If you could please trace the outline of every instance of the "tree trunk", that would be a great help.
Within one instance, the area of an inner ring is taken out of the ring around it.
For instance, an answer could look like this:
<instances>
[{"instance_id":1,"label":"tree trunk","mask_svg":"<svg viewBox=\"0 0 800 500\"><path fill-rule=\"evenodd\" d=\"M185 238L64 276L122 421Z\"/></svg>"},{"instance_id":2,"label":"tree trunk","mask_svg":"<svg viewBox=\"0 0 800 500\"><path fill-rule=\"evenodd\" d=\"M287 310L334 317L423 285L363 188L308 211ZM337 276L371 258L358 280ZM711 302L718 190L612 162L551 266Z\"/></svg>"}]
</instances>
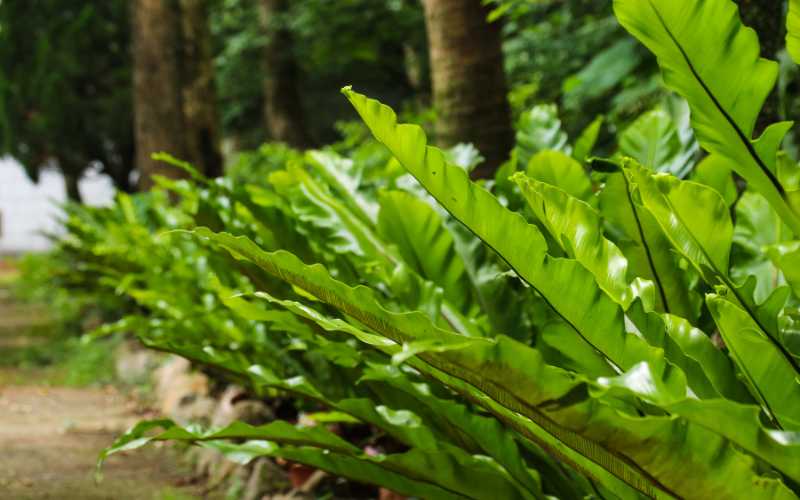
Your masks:
<instances>
[{"instance_id":1,"label":"tree trunk","mask_svg":"<svg viewBox=\"0 0 800 500\"><path fill-rule=\"evenodd\" d=\"M139 186L143 190L153 186L152 176L156 174L173 178L186 177L185 173L179 169L161 162L152 161L151 153L164 151L181 158L186 157L186 149L183 137L183 120L180 78L178 59L179 24L176 11L171 0L133 0L134 97L135 136L136 144L136 165L140 173Z\"/></svg>"},{"instance_id":2,"label":"tree trunk","mask_svg":"<svg viewBox=\"0 0 800 500\"><path fill-rule=\"evenodd\" d=\"M219 177L222 173L222 157L220 150L217 103L214 81L213 55L206 0L180 0L182 46L181 69L183 118L185 127L186 159L208 177Z\"/></svg>"},{"instance_id":3,"label":"tree trunk","mask_svg":"<svg viewBox=\"0 0 800 500\"><path fill-rule=\"evenodd\" d=\"M757 31L761 48L761 57L776 60L779 52L784 47L784 0L737 0L743 23ZM776 87L769 95L760 114L756 124L756 135L760 134L768 125L780 120L779 107L779 95Z\"/></svg>"},{"instance_id":4,"label":"tree trunk","mask_svg":"<svg viewBox=\"0 0 800 500\"><path fill-rule=\"evenodd\" d=\"M131 173L134 169L136 160L136 145L134 141L131 141L121 152L121 158L120 162L121 166L118 173L111 177L114 181L116 188L121 191L127 193L131 193L135 191L136 187L132 182L131 177Z\"/></svg>"},{"instance_id":5,"label":"tree trunk","mask_svg":"<svg viewBox=\"0 0 800 500\"><path fill-rule=\"evenodd\" d=\"M78 203L82 203L82 196L79 188L80 174L75 174L64 172L64 178L66 195L69 200Z\"/></svg>"},{"instance_id":6,"label":"tree trunk","mask_svg":"<svg viewBox=\"0 0 800 500\"><path fill-rule=\"evenodd\" d=\"M298 69L292 50L293 41L290 33L281 26L282 22L280 16L286 12L288 5L287 0L260 0L260 20L268 39L265 45L263 58L264 66L264 113L267 130L272 140L284 142L296 148L306 148L313 145L305 124L298 85Z\"/></svg>"},{"instance_id":7,"label":"tree trunk","mask_svg":"<svg viewBox=\"0 0 800 500\"><path fill-rule=\"evenodd\" d=\"M430 55L434 107L437 113L437 140L443 146L448 147L460 142L472 143L480 150L486 161L473 172L475 177L490 177L507 157L513 146L514 136L503 64L501 29L499 22L487 23L486 18L491 8L483 5L480 0L423 0Z\"/></svg>"}]
</instances>

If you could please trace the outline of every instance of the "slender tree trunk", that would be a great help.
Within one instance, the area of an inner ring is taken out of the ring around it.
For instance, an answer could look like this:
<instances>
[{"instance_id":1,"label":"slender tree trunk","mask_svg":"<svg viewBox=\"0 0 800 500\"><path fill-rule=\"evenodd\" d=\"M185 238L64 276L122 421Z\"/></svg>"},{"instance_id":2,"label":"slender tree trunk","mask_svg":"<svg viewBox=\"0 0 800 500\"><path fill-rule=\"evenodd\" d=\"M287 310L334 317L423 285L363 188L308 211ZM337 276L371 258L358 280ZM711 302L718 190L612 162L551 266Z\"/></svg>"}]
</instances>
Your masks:
<instances>
[{"instance_id":1,"label":"slender tree trunk","mask_svg":"<svg viewBox=\"0 0 800 500\"><path fill-rule=\"evenodd\" d=\"M140 173L139 185L140 189L148 189L153 185L152 176L156 174L174 178L185 177L185 173L181 170L150 158L152 153L164 151L181 158L186 157L179 67L178 60L179 22L172 0L133 0L134 97L135 132L136 146L136 165Z\"/></svg>"},{"instance_id":2,"label":"slender tree trunk","mask_svg":"<svg viewBox=\"0 0 800 500\"><path fill-rule=\"evenodd\" d=\"M180 0L181 17L182 53L180 68L182 85L182 102L186 147L186 159L208 177L219 177L222 173L222 157L220 150L217 103L214 81L213 54L207 7L207 0Z\"/></svg>"},{"instance_id":3,"label":"slender tree trunk","mask_svg":"<svg viewBox=\"0 0 800 500\"><path fill-rule=\"evenodd\" d=\"M284 142L296 148L304 148L312 146L313 142L307 130L302 108L298 85L298 68L292 52L293 41L290 33L282 27L280 17L288 9L288 2L284 0L260 0L260 19L268 39L265 45L263 58L264 66L264 111L266 126L271 139Z\"/></svg>"},{"instance_id":4,"label":"slender tree trunk","mask_svg":"<svg viewBox=\"0 0 800 500\"><path fill-rule=\"evenodd\" d=\"M66 173L66 171L63 175L65 184L65 189L68 200L79 203L82 203L82 196L79 188L80 174Z\"/></svg>"},{"instance_id":5,"label":"slender tree trunk","mask_svg":"<svg viewBox=\"0 0 800 500\"><path fill-rule=\"evenodd\" d=\"M474 143L486 160L473 174L477 177L491 177L502 162L506 160L513 145L514 138L503 63L501 26L498 22L487 23L486 18L490 10L489 6L483 6L481 0L423 0L429 45L434 107L437 113L437 139L440 144L447 147L460 142Z\"/></svg>"},{"instance_id":6,"label":"slender tree trunk","mask_svg":"<svg viewBox=\"0 0 800 500\"><path fill-rule=\"evenodd\" d=\"M784 46L785 29L784 24L784 0L737 0L742 20L744 24L754 29L758 33L761 49L761 57L776 60L779 52ZM756 134L760 134L768 125L780 120L779 105L779 95L776 87L769 95L759 116L756 126Z\"/></svg>"},{"instance_id":7,"label":"slender tree trunk","mask_svg":"<svg viewBox=\"0 0 800 500\"><path fill-rule=\"evenodd\" d=\"M131 141L121 150L121 167L120 172L114 177L114 182L118 190L127 193L131 193L135 191L136 187L131 180L131 172L133 172L136 163L136 146L135 141Z\"/></svg>"}]
</instances>

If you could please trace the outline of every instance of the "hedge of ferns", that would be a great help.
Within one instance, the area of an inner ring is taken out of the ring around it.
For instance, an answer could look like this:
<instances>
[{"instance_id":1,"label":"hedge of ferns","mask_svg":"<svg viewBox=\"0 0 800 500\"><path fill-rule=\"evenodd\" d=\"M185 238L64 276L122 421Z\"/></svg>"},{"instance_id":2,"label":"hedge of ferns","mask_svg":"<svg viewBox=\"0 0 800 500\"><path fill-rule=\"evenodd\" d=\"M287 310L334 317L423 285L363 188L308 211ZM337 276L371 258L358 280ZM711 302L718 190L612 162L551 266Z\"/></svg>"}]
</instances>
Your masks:
<instances>
[{"instance_id":1,"label":"hedge of ferns","mask_svg":"<svg viewBox=\"0 0 800 500\"><path fill-rule=\"evenodd\" d=\"M259 396L292 396L297 407L317 412L318 426L276 421L257 427L238 422L223 429L187 428L165 420L142 422L118 440L105 455L168 439L216 449L239 461L275 456L420 498L795 498L800 492L800 346L797 322L800 286L800 169L779 148L792 123L774 123L754 140L755 120L777 77L777 63L760 59L756 33L742 26L735 4L728 0L614 0L618 21L658 57L665 84L687 101L693 128L661 110L646 114L622 135L617 156L588 161L599 121L571 144L558 134L520 142L512 160L491 182L473 183L466 172L474 154L466 148L445 152L430 146L421 127L399 123L393 110L346 87L343 92L374 136L391 153L354 154L351 160L331 150L304 153L264 151L260 179L159 181L163 191L120 197L111 209L67 208L66 233L51 257L51 269L65 285L110 298L124 317L99 332L133 331L151 348L178 354L247 386ZM790 53L795 51L797 7L793 1L789 19ZM368 425L369 437L350 437L340 429ZM393 444L365 451L364 439ZM696 166L698 146L708 153Z\"/></svg>"}]
</instances>

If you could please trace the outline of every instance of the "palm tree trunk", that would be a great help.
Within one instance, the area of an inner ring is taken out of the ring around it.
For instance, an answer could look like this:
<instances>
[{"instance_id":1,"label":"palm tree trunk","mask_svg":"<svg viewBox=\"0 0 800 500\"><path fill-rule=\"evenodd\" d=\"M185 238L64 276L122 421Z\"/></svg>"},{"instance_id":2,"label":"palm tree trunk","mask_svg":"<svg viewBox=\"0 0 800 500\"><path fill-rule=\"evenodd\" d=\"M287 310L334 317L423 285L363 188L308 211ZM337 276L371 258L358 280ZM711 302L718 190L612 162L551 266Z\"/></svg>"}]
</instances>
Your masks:
<instances>
[{"instance_id":1,"label":"palm tree trunk","mask_svg":"<svg viewBox=\"0 0 800 500\"><path fill-rule=\"evenodd\" d=\"M182 105L185 134L187 160L208 177L219 177L222 173L222 157L220 149L217 102L214 81L213 53L206 0L180 0L181 19L182 53L180 68L182 85Z\"/></svg>"},{"instance_id":2,"label":"palm tree trunk","mask_svg":"<svg viewBox=\"0 0 800 500\"><path fill-rule=\"evenodd\" d=\"M260 0L260 19L268 40L265 45L263 58L264 66L264 111L266 126L271 139L283 142L297 148L304 148L312 146L313 142L306 127L298 85L298 68L292 52L293 41L290 33L281 26L281 15L286 13L289 3L285 0Z\"/></svg>"},{"instance_id":3,"label":"palm tree trunk","mask_svg":"<svg viewBox=\"0 0 800 500\"><path fill-rule=\"evenodd\" d=\"M185 177L185 173L179 169L151 159L151 153L164 151L178 157L186 157L186 149L183 137L183 120L180 78L178 63L178 35L180 26L176 12L170 0L132 0L133 14L134 86L133 91L136 151L136 165L140 173L139 186L143 190L153 186L152 176L156 174L174 178Z\"/></svg>"},{"instance_id":4,"label":"palm tree trunk","mask_svg":"<svg viewBox=\"0 0 800 500\"><path fill-rule=\"evenodd\" d=\"M68 200L79 203L82 203L82 196L79 188L80 174L65 172L64 174L65 189Z\"/></svg>"},{"instance_id":5,"label":"palm tree trunk","mask_svg":"<svg viewBox=\"0 0 800 500\"><path fill-rule=\"evenodd\" d=\"M429 45L434 107L437 113L437 142L446 148L460 142L470 142L480 150L486 161L473 172L476 177L490 177L508 156L513 144L514 138L503 63L501 28L499 22L488 23L486 19L490 9L479 0L423 0Z\"/></svg>"}]
</instances>

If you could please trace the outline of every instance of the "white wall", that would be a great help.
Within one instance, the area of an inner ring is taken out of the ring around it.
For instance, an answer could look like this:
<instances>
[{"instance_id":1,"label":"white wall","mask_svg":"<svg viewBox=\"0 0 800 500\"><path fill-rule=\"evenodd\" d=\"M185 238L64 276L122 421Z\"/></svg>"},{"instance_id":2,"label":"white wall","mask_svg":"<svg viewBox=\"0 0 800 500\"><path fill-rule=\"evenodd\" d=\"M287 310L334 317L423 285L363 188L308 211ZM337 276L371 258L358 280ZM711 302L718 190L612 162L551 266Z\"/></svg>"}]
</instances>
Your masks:
<instances>
[{"instance_id":1,"label":"white wall","mask_svg":"<svg viewBox=\"0 0 800 500\"><path fill-rule=\"evenodd\" d=\"M39 184L32 183L19 163L7 158L0 158L0 237L0 254L47 250L49 244L48 240L39 234L43 231L53 232L57 230L56 217L59 213L58 205L66 199L64 181L58 172L50 170L41 173ZM108 177L92 172L81 180L79 188L85 202L92 205L104 205L110 203L114 195L114 188Z\"/></svg>"}]
</instances>

